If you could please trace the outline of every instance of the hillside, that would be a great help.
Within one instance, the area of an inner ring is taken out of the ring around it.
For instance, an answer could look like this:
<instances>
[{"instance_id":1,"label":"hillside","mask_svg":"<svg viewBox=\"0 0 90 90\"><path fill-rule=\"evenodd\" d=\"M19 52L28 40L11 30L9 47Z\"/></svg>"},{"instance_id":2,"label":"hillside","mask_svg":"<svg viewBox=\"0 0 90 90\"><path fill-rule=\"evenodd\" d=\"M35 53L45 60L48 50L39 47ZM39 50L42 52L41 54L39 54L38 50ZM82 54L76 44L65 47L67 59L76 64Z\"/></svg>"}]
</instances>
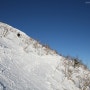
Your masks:
<instances>
[{"instance_id":1,"label":"hillside","mask_svg":"<svg viewBox=\"0 0 90 90\"><path fill-rule=\"evenodd\" d=\"M90 71L82 64L76 60L72 60L72 58L67 58L59 55L53 50L52 50L47 46L42 45L37 41L28 36L24 33L21 31L6 24L2 23L0 23L0 90L90 90Z\"/></svg>"}]
</instances>

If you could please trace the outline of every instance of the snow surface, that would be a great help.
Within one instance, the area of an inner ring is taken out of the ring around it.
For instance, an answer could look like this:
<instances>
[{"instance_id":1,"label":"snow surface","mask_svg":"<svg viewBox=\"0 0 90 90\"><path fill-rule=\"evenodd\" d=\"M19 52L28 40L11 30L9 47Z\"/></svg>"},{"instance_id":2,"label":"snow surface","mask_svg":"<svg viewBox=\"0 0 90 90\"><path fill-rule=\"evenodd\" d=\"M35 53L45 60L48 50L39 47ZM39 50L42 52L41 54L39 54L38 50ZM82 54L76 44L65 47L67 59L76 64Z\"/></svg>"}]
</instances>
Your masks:
<instances>
[{"instance_id":1,"label":"snow surface","mask_svg":"<svg viewBox=\"0 0 90 90\"><path fill-rule=\"evenodd\" d=\"M86 70L83 65L79 65L79 67L74 67L73 60L71 60L59 55L53 50L52 51L49 47L42 45L37 41L28 36L24 33L19 30L8 25L0 22L0 90L90 90L90 72L87 68Z\"/></svg>"}]
</instances>

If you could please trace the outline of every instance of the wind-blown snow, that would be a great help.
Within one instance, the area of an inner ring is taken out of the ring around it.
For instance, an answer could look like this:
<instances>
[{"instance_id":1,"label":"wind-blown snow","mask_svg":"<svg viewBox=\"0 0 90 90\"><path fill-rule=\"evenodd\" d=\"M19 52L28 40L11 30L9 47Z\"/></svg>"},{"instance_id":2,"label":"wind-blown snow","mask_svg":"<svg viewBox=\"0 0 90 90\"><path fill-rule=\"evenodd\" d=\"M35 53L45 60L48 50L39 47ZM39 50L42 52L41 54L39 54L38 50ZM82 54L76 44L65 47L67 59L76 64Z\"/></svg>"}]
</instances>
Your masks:
<instances>
[{"instance_id":1,"label":"wind-blown snow","mask_svg":"<svg viewBox=\"0 0 90 90\"><path fill-rule=\"evenodd\" d=\"M90 72L87 68L86 70L83 65L79 65L79 67L74 67L73 61L66 58L62 56L59 56L55 51L50 49L46 46L41 45L40 43L33 39L28 36L24 33L19 30L12 27L6 24L2 23L0 23L0 90L90 90Z\"/></svg>"}]
</instances>

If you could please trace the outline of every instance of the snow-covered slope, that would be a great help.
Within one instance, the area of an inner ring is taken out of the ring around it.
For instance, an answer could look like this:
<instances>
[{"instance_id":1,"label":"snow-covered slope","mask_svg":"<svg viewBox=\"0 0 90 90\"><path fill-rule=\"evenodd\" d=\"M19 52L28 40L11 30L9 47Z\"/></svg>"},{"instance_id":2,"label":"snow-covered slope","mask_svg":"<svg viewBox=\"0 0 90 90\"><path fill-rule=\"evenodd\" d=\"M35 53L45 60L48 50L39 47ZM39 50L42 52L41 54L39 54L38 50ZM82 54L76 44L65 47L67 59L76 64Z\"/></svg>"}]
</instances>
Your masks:
<instances>
[{"instance_id":1,"label":"snow-covered slope","mask_svg":"<svg viewBox=\"0 0 90 90\"><path fill-rule=\"evenodd\" d=\"M19 30L12 27L6 24L2 23L0 23L0 90L90 90L90 71L87 69L81 64L80 63L76 64L75 61L76 60L70 60L70 58L66 58L57 54L54 50L52 50L47 46L42 45L37 41L31 38L24 33Z\"/></svg>"}]
</instances>

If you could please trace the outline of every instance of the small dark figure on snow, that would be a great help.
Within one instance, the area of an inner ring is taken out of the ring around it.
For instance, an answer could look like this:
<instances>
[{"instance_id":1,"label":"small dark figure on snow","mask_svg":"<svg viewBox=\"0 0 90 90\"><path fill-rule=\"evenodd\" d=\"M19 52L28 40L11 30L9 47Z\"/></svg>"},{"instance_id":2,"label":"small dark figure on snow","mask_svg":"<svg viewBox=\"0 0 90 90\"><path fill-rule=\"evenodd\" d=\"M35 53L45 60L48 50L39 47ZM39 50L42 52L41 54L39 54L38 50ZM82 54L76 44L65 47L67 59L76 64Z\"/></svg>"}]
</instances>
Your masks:
<instances>
[{"instance_id":1,"label":"small dark figure on snow","mask_svg":"<svg viewBox=\"0 0 90 90\"><path fill-rule=\"evenodd\" d=\"M17 36L20 37L20 33L18 33Z\"/></svg>"}]
</instances>

